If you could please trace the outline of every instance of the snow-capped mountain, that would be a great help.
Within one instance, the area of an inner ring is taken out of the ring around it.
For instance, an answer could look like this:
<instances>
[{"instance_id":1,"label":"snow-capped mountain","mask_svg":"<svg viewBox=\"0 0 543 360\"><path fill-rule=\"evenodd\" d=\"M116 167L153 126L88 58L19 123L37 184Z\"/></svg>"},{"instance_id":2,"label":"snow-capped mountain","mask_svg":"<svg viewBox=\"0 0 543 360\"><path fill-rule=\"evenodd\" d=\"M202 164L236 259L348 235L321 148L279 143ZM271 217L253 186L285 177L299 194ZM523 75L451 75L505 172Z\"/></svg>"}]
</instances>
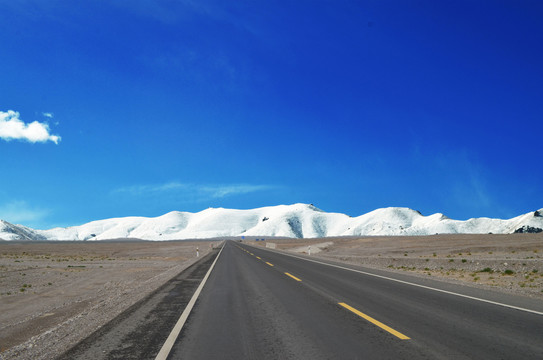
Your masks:
<instances>
[{"instance_id":1,"label":"snow-capped mountain","mask_svg":"<svg viewBox=\"0 0 543 360\"><path fill-rule=\"evenodd\" d=\"M5 240L47 240L46 238L41 236L36 233L39 231L20 225L15 225L3 220L0 220L0 239Z\"/></svg>"},{"instance_id":2,"label":"snow-capped mountain","mask_svg":"<svg viewBox=\"0 0 543 360\"><path fill-rule=\"evenodd\" d=\"M196 213L174 211L155 218L139 217L114 218L90 222L84 225L46 230L36 230L20 225L16 226L0 219L0 239L9 240L98 240L122 238L135 238L149 240L165 240L244 236L273 236L305 238L340 236L388 235L429 235L439 233L491 233L538 232L543 231L543 209L507 220L486 218L475 218L464 221L454 220L439 213L428 216L424 216L417 211L407 208L394 207L378 209L357 217L352 217L339 213L327 213L309 204L295 204L244 210L212 208Z\"/></svg>"}]
</instances>

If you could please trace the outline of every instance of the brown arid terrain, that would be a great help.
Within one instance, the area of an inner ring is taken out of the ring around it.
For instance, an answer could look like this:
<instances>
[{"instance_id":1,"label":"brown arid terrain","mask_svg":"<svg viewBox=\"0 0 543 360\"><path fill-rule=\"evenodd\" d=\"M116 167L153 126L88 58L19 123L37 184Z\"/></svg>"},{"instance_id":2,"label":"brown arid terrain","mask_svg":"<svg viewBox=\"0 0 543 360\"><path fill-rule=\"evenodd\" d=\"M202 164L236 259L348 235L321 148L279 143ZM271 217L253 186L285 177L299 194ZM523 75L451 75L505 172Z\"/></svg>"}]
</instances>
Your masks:
<instances>
[{"instance_id":1,"label":"brown arid terrain","mask_svg":"<svg viewBox=\"0 0 543 360\"><path fill-rule=\"evenodd\" d=\"M0 359L16 359L29 348L38 347L53 349L44 359L60 354L87 336L198 260L195 252L198 247L200 258L208 253L212 246L218 246L219 241L178 241L164 242L117 241L109 242L0 242Z\"/></svg>"},{"instance_id":2,"label":"brown arid terrain","mask_svg":"<svg viewBox=\"0 0 543 360\"><path fill-rule=\"evenodd\" d=\"M400 272L478 287L482 287L537 298L543 299L543 233L535 234L486 234L482 235L458 234L423 236L385 236L312 239L283 239L270 241L277 249L307 255L311 250L311 256L351 264ZM262 246L266 246L265 242L259 241L251 244Z\"/></svg>"},{"instance_id":3,"label":"brown arid terrain","mask_svg":"<svg viewBox=\"0 0 543 360\"><path fill-rule=\"evenodd\" d=\"M51 358L62 353L198 260L196 256L196 247L204 255L214 246L218 246L220 241L179 241L161 242L125 241L101 242L0 242L0 359L16 359L35 347L51 349L44 356L32 358ZM401 237L354 237L311 239L277 239L266 241L245 241L258 246L274 246L279 250L307 255L310 245L312 257L397 272L513 293L543 300L543 233L535 234L491 235L445 235Z\"/></svg>"}]
</instances>

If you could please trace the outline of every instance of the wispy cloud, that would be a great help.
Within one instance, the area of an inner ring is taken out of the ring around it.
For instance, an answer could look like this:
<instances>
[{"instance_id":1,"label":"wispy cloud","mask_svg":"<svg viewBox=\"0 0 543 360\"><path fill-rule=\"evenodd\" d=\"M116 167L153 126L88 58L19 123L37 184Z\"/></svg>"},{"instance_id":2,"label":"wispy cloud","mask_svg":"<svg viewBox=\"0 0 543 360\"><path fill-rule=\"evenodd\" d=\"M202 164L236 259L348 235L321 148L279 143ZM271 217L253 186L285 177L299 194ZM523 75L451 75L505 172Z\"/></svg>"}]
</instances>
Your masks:
<instances>
[{"instance_id":1,"label":"wispy cloud","mask_svg":"<svg viewBox=\"0 0 543 360\"><path fill-rule=\"evenodd\" d=\"M190 184L175 182L170 182L165 184L145 185L136 185L119 188L114 190L114 193L124 193L136 196L166 194L170 194L174 193L181 194L189 194L193 197L196 196L200 200L215 199L261 191L269 190L274 188L274 186L268 185L238 184L224 184L208 185Z\"/></svg>"},{"instance_id":2,"label":"wispy cloud","mask_svg":"<svg viewBox=\"0 0 543 360\"><path fill-rule=\"evenodd\" d=\"M210 195L211 197L216 198L222 198L227 196L234 195L245 194L260 191L266 191L274 187L267 185L259 185L241 184L239 185L226 185L206 186L202 186L199 190Z\"/></svg>"},{"instance_id":3,"label":"wispy cloud","mask_svg":"<svg viewBox=\"0 0 543 360\"><path fill-rule=\"evenodd\" d=\"M445 154L441 154L436 157L437 161L437 167L442 189L441 195L446 204L455 204L455 206L463 211L465 215L454 215L455 218L462 219L466 219L470 217L490 216L489 214L496 214L497 211L504 214L509 212L501 206L491 180L493 176L490 169L481 161L477 155L466 150L456 150Z\"/></svg>"},{"instance_id":4,"label":"wispy cloud","mask_svg":"<svg viewBox=\"0 0 543 360\"><path fill-rule=\"evenodd\" d=\"M10 223L21 224L32 227L40 227L45 217L49 215L50 211L45 209L40 208L29 205L26 201L18 200L14 200L0 205L0 219L10 222Z\"/></svg>"},{"instance_id":5,"label":"wispy cloud","mask_svg":"<svg viewBox=\"0 0 543 360\"><path fill-rule=\"evenodd\" d=\"M22 121L18 112L9 109L7 112L0 111L0 138L7 141L14 140L21 140L34 143L51 141L57 144L61 140L61 136L50 134L49 124L36 121L27 124ZM43 113L44 117L52 118L53 115L49 113Z\"/></svg>"},{"instance_id":6,"label":"wispy cloud","mask_svg":"<svg viewBox=\"0 0 543 360\"><path fill-rule=\"evenodd\" d=\"M212 2L197 0L164 1L148 0L134 0L127 2L112 2L112 5L117 6L144 17L149 17L166 24L172 24L187 19L195 14L208 16L214 18L223 18L225 14L221 7L216 5Z\"/></svg>"},{"instance_id":7,"label":"wispy cloud","mask_svg":"<svg viewBox=\"0 0 543 360\"><path fill-rule=\"evenodd\" d=\"M148 185L134 185L118 188L113 191L115 193L125 193L133 195L141 195L161 193L175 191L173 190L189 189L190 185L183 184L175 182L169 182L171 183Z\"/></svg>"}]
</instances>

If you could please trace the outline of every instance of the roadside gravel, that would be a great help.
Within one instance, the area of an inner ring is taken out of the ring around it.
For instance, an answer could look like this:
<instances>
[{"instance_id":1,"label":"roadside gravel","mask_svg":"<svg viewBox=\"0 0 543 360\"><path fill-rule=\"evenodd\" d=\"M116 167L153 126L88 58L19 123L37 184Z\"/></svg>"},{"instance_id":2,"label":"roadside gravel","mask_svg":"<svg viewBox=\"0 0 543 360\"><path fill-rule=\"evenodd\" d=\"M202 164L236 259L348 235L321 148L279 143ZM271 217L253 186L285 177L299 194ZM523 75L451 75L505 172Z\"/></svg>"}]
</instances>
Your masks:
<instances>
[{"instance_id":1,"label":"roadside gravel","mask_svg":"<svg viewBox=\"0 0 543 360\"><path fill-rule=\"evenodd\" d=\"M218 242L133 242L84 243L9 243L0 245L0 305L2 309L0 316L0 359L50 359L58 356L108 322L198 260L195 248L199 248L200 256L207 254L212 246L217 246Z\"/></svg>"}]
</instances>

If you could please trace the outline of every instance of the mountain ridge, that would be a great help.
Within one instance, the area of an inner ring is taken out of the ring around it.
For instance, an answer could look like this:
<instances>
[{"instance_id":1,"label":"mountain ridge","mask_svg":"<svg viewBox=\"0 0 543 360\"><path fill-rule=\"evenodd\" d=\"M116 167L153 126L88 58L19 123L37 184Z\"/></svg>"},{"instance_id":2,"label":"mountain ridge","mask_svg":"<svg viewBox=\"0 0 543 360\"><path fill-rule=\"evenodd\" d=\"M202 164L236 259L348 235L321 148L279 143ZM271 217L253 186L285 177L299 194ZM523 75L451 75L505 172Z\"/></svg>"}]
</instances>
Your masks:
<instances>
[{"instance_id":1,"label":"mountain ridge","mask_svg":"<svg viewBox=\"0 0 543 360\"><path fill-rule=\"evenodd\" d=\"M172 211L157 217L123 217L92 221L83 225L45 230L38 230L0 220L0 240L102 240L120 238L134 238L146 240L174 240L248 236L273 236L303 238L342 236L399 235L426 235L454 233L470 233L477 234L488 233L503 234L523 232L543 232L543 209L521 215L510 219L472 218L464 221L451 219L440 213L425 216L415 210L404 207L390 207L377 209L356 217L352 217L345 214L325 212L311 204L297 204L272 206L246 210L218 208L209 208L196 213Z\"/></svg>"}]
</instances>

